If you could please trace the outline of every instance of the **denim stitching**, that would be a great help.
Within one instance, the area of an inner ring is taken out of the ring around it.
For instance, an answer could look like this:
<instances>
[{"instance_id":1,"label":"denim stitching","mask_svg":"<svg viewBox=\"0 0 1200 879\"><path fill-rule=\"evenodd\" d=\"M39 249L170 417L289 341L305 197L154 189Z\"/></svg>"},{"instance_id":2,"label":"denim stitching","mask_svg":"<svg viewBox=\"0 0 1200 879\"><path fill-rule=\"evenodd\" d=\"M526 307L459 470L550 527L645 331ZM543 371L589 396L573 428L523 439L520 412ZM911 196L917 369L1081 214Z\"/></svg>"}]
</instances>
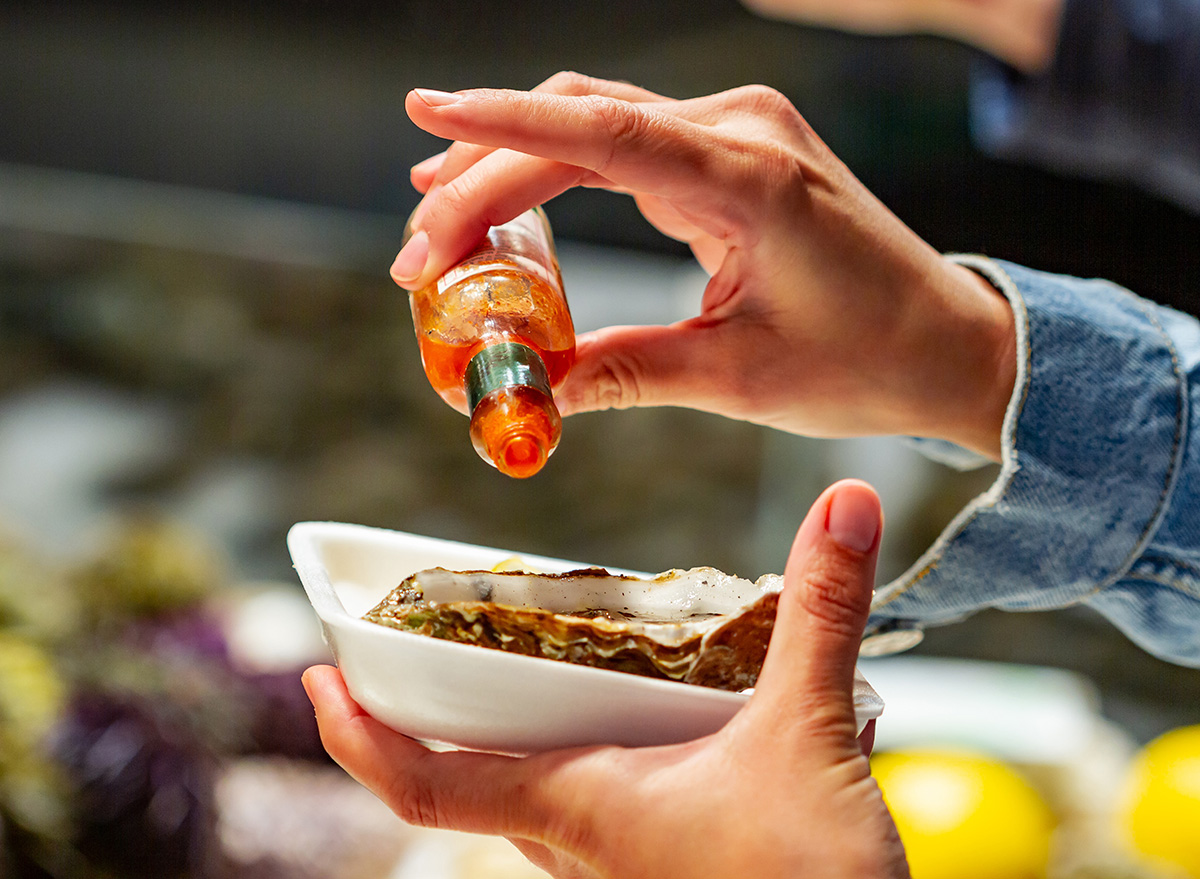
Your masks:
<instances>
[{"instance_id":1,"label":"denim stitching","mask_svg":"<svg viewBox=\"0 0 1200 879\"><path fill-rule=\"evenodd\" d=\"M1118 583L1131 580L1150 583L1179 593L1192 600L1200 600L1200 583L1193 587L1181 585L1188 578L1180 577L1169 579L1157 573L1129 572L1122 576ZM1105 588L1111 588L1117 584L1108 584ZM1087 597L1094 597L1094 592Z\"/></svg>"},{"instance_id":2,"label":"denim stitching","mask_svg":"<svg viewBox=\"0 0 1200 879\"><path fill-rule=\"evenodd\" d=\"M988 490L974 499L947 527L934 543L909 570L894 581L895 589L871 606L872 613L886 606L906 593L935 569L952 542L985 510L992 508L1002 500L1020 466L1015 440L1016 426L1027 399L1032 378L1028 315L1025 303L1016 285L1003 269L989 258L982 255L950 254L948 259L979 274L1005 296L1013 308L1018 351L1022 355L1018 363L1017 378L1021 385L1019 395L1006 413L1002 430L1002 438L1011 437L1013 443L1006 445L1002 441L1002 467L996 481Z\"/></svg>"},{"instance_id":3,"label":"denim stitching","mask_svg":"<svg viewBox=\"0 0 1200 879\"><path fill-rule=\"evenodd\" d=\"M1159 333L1169 354L1177 390L1177 410L1168 467L1160 496L1133 548L1119 566L1095 588L1074 600L1086 601L1121 581L1144 552L1164 515L1179 472L1188 408L1186 381L1174 343L1148 303L1134 296L1133 301ZM984 511L993 507L1002 499L1019 467L1014 446L1011 473L1002 472L996 483L940 535L932 548L904 575L897 579L897 588L872 607L872 611L884 607L907 592L937 567L951 543ZM1007 294L1003 282L1015 285L1001 268L983 257L952 257L960 264L977 271ZM1031 350L1027 344L1025 352L1026 379L1015 412L1021 411L1029 391ZM1177 585L1135 573L1135 578L1163 584L1189 595L1187 591ZM1025 318L1023 299L1010 296L1015 313L1018 302L1022 310L1021 318ZM995 490L996 495L985 501L981 499Z\"/></svg>"},{"instance_id":4,"label":"denim stitching","mask_svg":"<svg viewBox=\"0 0 1200 879\"><path fill-rule=\"evenodd\" d=\"M1188 410L1188 399L1186 389L1186 380L1173 342L1148 303L1134 296L1134 302L1159 332L1169 352L1177 390L1177 406L1174 435L1170 455L1170 464L1164 479L1163 489L1154 510L1126 559L1110 575L1093 589L1082 596L1080 600L1086 600L1111 587L1127 574L1139 556L1144 553L1154 533L1160 524L1167 508L1167 501L1174 487L1182 457L1183 436Z\"/></svg>"},{"instance_id":5,"label":"denim stitching","mask_svg":"<svg viewBox=\"0 0 1200 879\"><path fill-rule=\"evenodd\" d=\"M1147 551L1136 561L1131 569L1136 574L1148 569L1155 572L1166 568L1175 568L1184 571L1200 580L1200 565L1194 564L1185 559L1164 558L1155 555ZM1141 565L1147 566L1144 568L1137 567Z\"/></svg>"}]
</instances>

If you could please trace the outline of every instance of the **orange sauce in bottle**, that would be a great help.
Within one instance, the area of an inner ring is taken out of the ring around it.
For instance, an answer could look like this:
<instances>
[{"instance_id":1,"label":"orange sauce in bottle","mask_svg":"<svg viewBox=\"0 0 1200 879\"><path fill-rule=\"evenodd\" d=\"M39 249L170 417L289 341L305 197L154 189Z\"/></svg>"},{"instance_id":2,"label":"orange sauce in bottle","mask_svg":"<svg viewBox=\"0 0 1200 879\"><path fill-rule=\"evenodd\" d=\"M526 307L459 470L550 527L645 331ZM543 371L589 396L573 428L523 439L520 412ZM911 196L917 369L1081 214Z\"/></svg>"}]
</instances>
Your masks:
<instances>
[{"instance_id":1,"label":"orange sauce in bottle","mask_svg":"<svg viewBox=\"0 0 1200 879\"><path fill-rule=\"evenodd\" d=\"M552 396L574 363L575 337L548 222L538 207L503 225L491 228L485 240L467 257L432 284L409 295L423 367L432 386L450 406L471 416L470 435L479 455L509 476L523 479L539 471L559 443L562 422Z\"/></svg>"}]
</instances>

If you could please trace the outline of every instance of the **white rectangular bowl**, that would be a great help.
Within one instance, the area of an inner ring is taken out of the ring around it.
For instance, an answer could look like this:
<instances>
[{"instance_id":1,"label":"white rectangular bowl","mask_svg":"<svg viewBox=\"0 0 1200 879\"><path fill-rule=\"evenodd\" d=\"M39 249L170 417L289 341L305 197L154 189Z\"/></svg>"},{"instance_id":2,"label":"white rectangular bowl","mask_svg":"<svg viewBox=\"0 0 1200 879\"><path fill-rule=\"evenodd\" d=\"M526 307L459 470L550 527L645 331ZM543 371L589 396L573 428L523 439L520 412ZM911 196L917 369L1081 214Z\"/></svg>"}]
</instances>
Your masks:
<instances>
[{"instance_id":1,"label":"white rectangular bowl","mask_svg":"<svg viewBox=\"0 0 1200 879\"><path fill-rule=\"evenodd\" d=\"M453 570L488 570L516 552L349 524L306 522L293 525L287 539L293 562L352 696L368 713L395 730L432 745L518 754L589 744L652 745L691 740L718 730L749 698L743 694L520 655L431 638L364 621L360 617L406 577L418 571L438 566ZM856 676L855 705L859 728L882 712L882 701L860 675ZM520 558L532 567L551 574L590 565L522 553Z\"/></svg>"}]
</instances>

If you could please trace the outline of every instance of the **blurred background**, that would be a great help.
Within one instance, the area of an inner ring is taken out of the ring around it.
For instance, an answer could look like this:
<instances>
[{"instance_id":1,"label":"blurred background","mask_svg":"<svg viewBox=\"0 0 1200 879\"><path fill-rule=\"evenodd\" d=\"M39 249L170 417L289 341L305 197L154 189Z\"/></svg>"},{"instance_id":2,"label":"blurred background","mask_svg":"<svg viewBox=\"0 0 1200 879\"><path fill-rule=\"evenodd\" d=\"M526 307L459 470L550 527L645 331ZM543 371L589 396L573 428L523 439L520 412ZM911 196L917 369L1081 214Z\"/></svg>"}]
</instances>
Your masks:
<instances>
[{"instance_id":1,"label":"blurred background","mask_svg":"<svg viewBox=\"0 0 1200 879\"><path fill-rule=\"evenodd\" d=\"M1051 271L1111 278L1149 298L1196 312L1200 216L1116 181L1078 179L985 156L971 142L968 103L975 51L935 37L872 38L760 19L732 0L643 3L309 2L165 6L148 2L0 4L0 876L527 876L504 852L406 830L322 757L297 672L324 651L286 555L286 528L303 519L348 521L647 572L705 564L750 577L781 569L794 531L811 501L835 477L860 475L880 488L888 519L880 576L896 577L995 472L954 473L890 440L815 441L673 408L572 417L554 459L534 480L513 482L483 464L471 449L464 419L443 405L422 376L405 295L386 276L415 197L407 169L442 146L407 122L401 103L409 87L532 86L562 68L628 81L680 98L757 82L782 90L865 184L938 250L983 252ZM997 876L1189 876L1179 869L1096 852L1113 828L1066 822L1086 800L1089 821L1112 818L1130 761L1147 742L1200 721L1200 673L1153 660L1088 611L1032 615L989 613L929 634L915 652L867 671L890 705L945 705L969 691L988 694L969 719L940 716L946 739L1021 772L1031 787L1009 810L1052 817L993 836L1033 838L1034 862ZM622 196L572 192L548 204L577 328L675 320L695 311L705 280L681 247L660 237ZM1068 717L1058 729L996 737L996 711ZM926 747L930 723L907 725L900 707L886 752ZM1075 750L1034 748L1029 737L1074 742ZM467 852L449 873L454 845Z\"/></svg>"}]
</instances>

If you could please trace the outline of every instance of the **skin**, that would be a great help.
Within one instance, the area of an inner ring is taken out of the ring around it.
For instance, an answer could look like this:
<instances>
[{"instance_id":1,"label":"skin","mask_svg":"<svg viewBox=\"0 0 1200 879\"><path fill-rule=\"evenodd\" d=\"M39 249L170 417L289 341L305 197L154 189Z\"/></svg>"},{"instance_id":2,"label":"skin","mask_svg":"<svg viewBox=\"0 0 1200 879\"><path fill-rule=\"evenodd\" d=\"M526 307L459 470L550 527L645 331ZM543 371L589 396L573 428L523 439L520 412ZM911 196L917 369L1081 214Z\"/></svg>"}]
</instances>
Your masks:
<instances>
[{"instance_id":1,"label":"skin","mask_svg":"<svg viewBox=\"0 0 1200 879\"><path fill-rule=\"evenodd\" d=\"M489 225L497 225L573 186L601 187L631 194L648 220L664 233L687 243L710 276L697 317L668 326L611 327L578 336L576 365L556 399L563 413L635 406L681 405L811 436L906 434L947 439L998 459L1002 418L1015 382L1015 339L1011 309L994 288L975 273L947 261L876 200L822 142L786 98L768 87L752 86L690 100L672 100L633 86L563 72L529 92L477 88L453 94L416 89L406 96L405 108L418 127L454 141L447 151L413 167L412 182L425 195L413 221L415 232L393 264L392 277L407 290L426 286L468 252Z\"/></svg>"},{"instance_id":2,"label":"skin","mask_svg":"<svg viewBox=\"0 0 1200 879\"><path fill-rule=\"evenodd\" d=\"M304 677L326 748L336 761L410 824L506 836L533 862L560 879L671 879L675 877L843 877L908 877L902 846L856 737L851 682L871 597L881 526L880 502L870 486L846 480L831 487L815 503L799 530L788 562L773 637L755 693L722 730L685 744L647 748L589 747L518 757L461 752L436 753L372 720L351 698L336 668L312 667Z\"/></svg>"},{"instance_id":3,"label":"skin","mask_svg":"<svg viewBox=\"0 0 1200 879\"><path fill-rule=\"evenodd\" d=\"M1026 73L1035 74L1045 69L1053 58L1064 0L742 0L745 6L763 15L871 34L925 33L946 36L975 46Z\"/></svg>"},{"instance_id":4,"label":"skin","mask_svg":"<svg viewBox=\"0 0 1200 879\"><path fill-rule=\"evenodd\" d=\"M391 269L394 280L411 291L429 284L469 251L487 230L576 185L630 193L647 219L665 234L686 242L711 276L696 317L665 327L610 327L578 337L576 365L556 399L563 414L626 406L686 406L808 435L910 434L947 439L995 458L1016 372L1013 318L1007 302L978 275L944 259L877 201L833 155L783 95L759 85L681 102L626 84L563 72L529 92L477 88L454 94L416 89L405 100L415 124L454 143L412 170L413 184L424 194L408 240ZM871 488L853 481L832 486L814 505L793 545L769 656L752 699L719 733L690 743L650 749L588 748L519 758L463 753L434 753L375 722L354 703L335 668L317 667L304 676L326 747L337 761L411 823L507 836L536 864L558 877L895 877L908 875L901 846L855 734L850 684L869 605L881 524L878 500Z\"/></svg>"}]
</instances>

